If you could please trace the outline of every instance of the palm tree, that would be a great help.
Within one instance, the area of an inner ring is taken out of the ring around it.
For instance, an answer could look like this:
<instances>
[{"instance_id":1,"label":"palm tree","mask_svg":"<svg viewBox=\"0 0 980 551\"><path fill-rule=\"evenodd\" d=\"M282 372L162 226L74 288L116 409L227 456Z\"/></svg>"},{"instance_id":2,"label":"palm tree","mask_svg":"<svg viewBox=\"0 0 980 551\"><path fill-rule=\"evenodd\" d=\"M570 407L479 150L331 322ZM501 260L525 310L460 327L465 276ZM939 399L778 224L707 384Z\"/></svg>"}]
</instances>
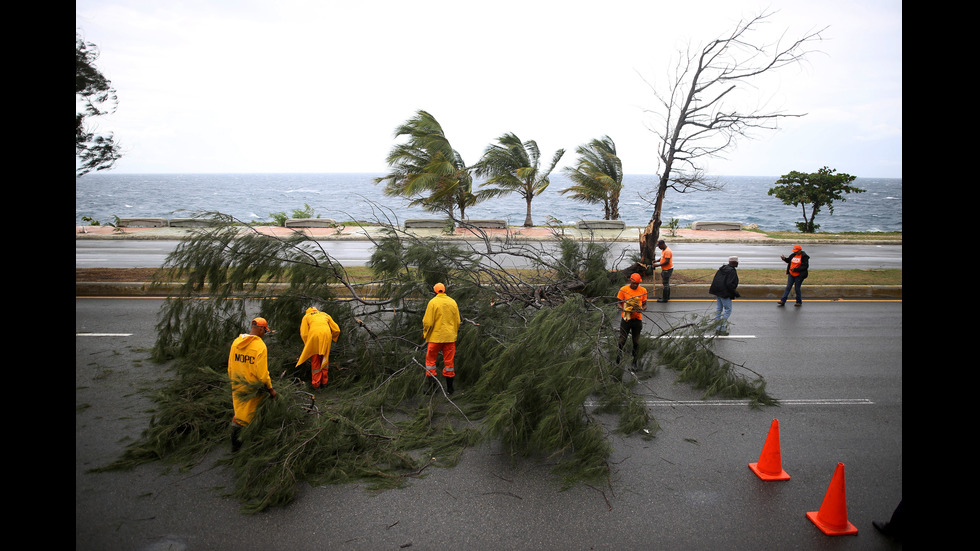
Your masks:
<instances>
[{"instance_id":1,"label":"palm tree","mask_svg":"<svg viewBox=\"0 0 980 551\"><path fill-rule=\"evenodd\" d=\"M577 148L576 152L579 156L576 167L567 167L563 170L575 184L561 191L562 195L568 193L573 200L595 204L604 204L604 220L619 220L618 202L622 187L623 174L622 163L617 155L614 141L606 135Z\"/></svg>"},{"instance_id":2,"label":"palm tree","mask_svg":"<svg viewBox=\"0 0 980 551\"><path fill-rule=\"evenodd\" d=\"M555 152L550 166L543 172L539 169L540 153L535 140L522 141L512 133L507 133L498 138L498 143L487 147L481 159L474 167L477 176L488 177L477 195L481 200L514 192L518 193L525 199L527 207L524 227L533 226L531 214L531 205L533 198L545 190L550 183L549 176L565 152L562 148Z\"/></svg>"},{"instance_id":3,"label":"palm tree","mask_svg":"<svg viewBox=\"0 0 980 551\"><path fill-rule=\"evenodd\" d=\"M415 116L398 127L395 132L395 137L408 136L408 140L393 147L386 160L392 172L386 176L375 179L375 183L385 183L384 194L411 198L410 206L420 205L430 212L448 212L452 218L455 208L459 208L461 218L465 218L465 208L476 203L478 198L472 193L472 176L458 152L453 149L437 120L426 111L419 110Z\"/></svg>"}]
</instances>

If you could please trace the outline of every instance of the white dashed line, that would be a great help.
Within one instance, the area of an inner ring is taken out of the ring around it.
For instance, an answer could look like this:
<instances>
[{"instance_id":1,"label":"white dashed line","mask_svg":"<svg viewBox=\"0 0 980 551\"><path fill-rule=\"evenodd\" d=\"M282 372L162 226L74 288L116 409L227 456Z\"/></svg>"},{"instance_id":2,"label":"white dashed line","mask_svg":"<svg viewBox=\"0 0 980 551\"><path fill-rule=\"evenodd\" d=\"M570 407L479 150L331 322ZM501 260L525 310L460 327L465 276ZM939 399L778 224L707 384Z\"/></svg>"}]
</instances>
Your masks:
<instances>
[{"instance_id":1,"label":"white dashed line","mask_svg":"<svg viewBox=\"0 0 980 551\"><path fill-rule=\"evenodd\" d=\"M664 335L656 338L665 339L671 339L678 338L676 339L687 338L704 338L727 339L753 339L757 337L754 335L720 335L710 336L706 335L702 337L697 335Z\"/></svg>"},{"instance_id":2,"label":"white dashed line","mask_svg":"<svg viewBox=\"0 0 980 551\"><path fill-rule=\"evenodd\" d=\"M645 402L646 406L657 407L690 406L748 406L749 400L680 400L676 401L664 400L650 400ZM777 399L781 406L835 405L872 405L875 403L867 398L861 399Z\"/></svg>"}]
</instances>

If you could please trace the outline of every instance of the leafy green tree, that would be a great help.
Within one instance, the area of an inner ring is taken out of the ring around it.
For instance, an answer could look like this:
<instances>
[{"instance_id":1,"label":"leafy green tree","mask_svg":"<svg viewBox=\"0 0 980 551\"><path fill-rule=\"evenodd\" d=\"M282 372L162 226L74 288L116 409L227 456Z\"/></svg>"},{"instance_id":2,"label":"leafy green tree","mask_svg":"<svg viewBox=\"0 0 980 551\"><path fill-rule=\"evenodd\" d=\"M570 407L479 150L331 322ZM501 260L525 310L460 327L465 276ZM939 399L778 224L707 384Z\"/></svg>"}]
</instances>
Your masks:
<instances>
[{"instance_id":1,"label":"leafy green tree","mask_svg":"<svg viewBox=\"0 0 980 551\"><path fill-rule=\"evenodd\" d=\"M431 212L447 212L451 218L458 207L461 218L465 218L465 209L478 201L472 190L472 176L459 154L451 145L438 121L426 111L420 110L414 116L396 129L394 137L408 136L407 141L394 146L386 159L392 173L375 179L375 183L385 183L384 194L391 196L399 196L411 199L410 206L421 206Z\"/></svg>"},{"instance_id":2,"label":"leafy green tree","mask_svg":"<svg viewBox=\"0 0 980 551\"><path fill-rule=\"evenodd\" d=\"M76 32L76 177L91 172L110 168L121 155L119 147L115 142L112 134L98 134L86 127L86 118L104 115L114 111L117 100L116 93L110 82L95 66L95 61L98 57L98 50L94 44L85 42Z\"/></svg>"},{"instance_id":3,"label":"leafy green tree","mask_svg":"<svg viewBox=\"0 0 980 551\"><path fill-rule=\"evenodd\" d=\"M541 194L550 184L550 174L564 154L564 149L558 149L553 156L550 166L543 172L540 167L540 152L537 144L534 140L522 141L514 133L506 133L498 138L498 143L487 147L481 159L474 167L477 176L488 177L477 194L481 200L516 192L526 201L526 212L525 227L532 227L531 205L534 197Z\"/></svg>"},{"instance_id":4,"label":"leafy green tree","mask_svg":"<svg viewBox=\"0 0 980 551\"><path fill-rule=\"evenodd\" d=\"M804 173L793 171L780 177L776 182L776 186L768 190L768 195L778 197L785 205L801 206L804 220L795 224L802 233L814 233L819 227L813 220L822 207L827 207L832 216L834 208L833 201L846 201L844 194L853 193L862 193L866 190L849 185L857 177L844 173L836 173L836 169L830 169L826 166L813 173ZM808 216L807 211L809 206L810 211Z\"/></svg>"},{"instance_id":5,"label":"leafy green tree","mask_svg":"<svg viewBox=\"0 0 980 551\"><path fill-rule=\"evenodd\" d=\"M574 200L592 204L603 204L604 220L618 220L620 216L618 208L619 198L622 188L623 173L622 162L617 155L615 144L609 136L603 136L577 148L578 160L574 167L567 167L563 170L575 184L561 191L562 194L568 194Z\"/></svg>"}]
</instances>

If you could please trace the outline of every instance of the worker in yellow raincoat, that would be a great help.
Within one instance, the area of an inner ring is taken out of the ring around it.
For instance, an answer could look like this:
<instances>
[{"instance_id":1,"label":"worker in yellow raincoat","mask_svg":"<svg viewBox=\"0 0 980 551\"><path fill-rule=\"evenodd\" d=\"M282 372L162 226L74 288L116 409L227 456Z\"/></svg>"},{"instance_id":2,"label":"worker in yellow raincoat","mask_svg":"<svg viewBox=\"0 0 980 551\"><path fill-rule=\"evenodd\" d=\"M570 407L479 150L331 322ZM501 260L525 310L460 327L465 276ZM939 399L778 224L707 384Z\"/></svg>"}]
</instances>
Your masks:
<instances>
[{"instance_id":1,"label":"worker in yellow raincoat","mask_svg":"<svg viewBox=\"0 0 980 551\"><path fill-rule=\"evenodd\" d=\"M458 329L461 323L461 319L457 303L445 293L445 285L441 283L436 283L433 288L435 295L428 303L423 318L423 337L427 344L425 367L427 381L434 387L436 372L436 364L439 353L442 353L444 366L443 374L446 379L447 391L451 395L454 390L453 382L455 375L454 362Z\"/></svg>"},{"instance_id":2,"label":"worker in yellow raincoat","mask_svg":"<svg viewBox=\"0 0 980 551\"><path fill-rule=\"evenodd\" d=\"M276 395L268 369L267 348L261 337L272 331L264 318L258 317L251 320L250 333L239 335L232 344L228 360L228 375L231 383L234 413L232 424L232 451L237 452L241 445L239 435L242 428L251 422L258 405L264 398L266 393L273 399Z\"/></svg>"},{"instance_id":3,"label":"worker in yellow raincoat","mask_svg":"<svg viewBox=\"0 0 980 551\"><path fill-rule=\"evenodd\" d=\"M311 362L312 383L313 389L318 389L328 381L328 368L331 343L338 341L340 330L338 324L325 312L320 311L314 307L308 307L301 323L300 334L305 346L296 364L297 368L309 358Z\"/></svg>"}]
</instances>

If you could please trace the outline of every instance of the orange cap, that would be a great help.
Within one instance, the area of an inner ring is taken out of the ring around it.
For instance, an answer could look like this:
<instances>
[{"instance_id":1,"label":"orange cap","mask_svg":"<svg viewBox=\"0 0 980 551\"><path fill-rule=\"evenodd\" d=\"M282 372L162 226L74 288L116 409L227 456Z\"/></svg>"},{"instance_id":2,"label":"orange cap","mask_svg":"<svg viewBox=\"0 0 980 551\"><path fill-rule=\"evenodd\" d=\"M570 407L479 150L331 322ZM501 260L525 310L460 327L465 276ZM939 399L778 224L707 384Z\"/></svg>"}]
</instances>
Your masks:
<instances>
[{"instance_id":1,"label":"orange cap","mask_svg":"<svg viewBox=\"0 0 980 551\"><path fill-rule=\"evenodd\" d=\"M642 276L638 273L632 273L630 277L630 281L638 283L642 281Z\"/></svg>"},{"instance_id":2,"label":"orange cap","mask_svg":"<svg viewBox=\"0 0 980 551\"><path fill-rule=\"evenodd\" d=\"M802 248L801 246L797 244L798 245L794 245L793 250L793 252L798 252L802 250Z\"/></svg>"},{"instance_id":3,"label":"orange cap","mask_svg":"<svg viewBox=\"0 0 980 551\"><path fill-rule=\"evenodd\" d=\"M271 332L271 329L268 324L267 320L261 317L257 317L252 320L252 324L265 328L266 332Z\"/></svg>"},{"instance_id":4,"label":"orange cap","mask_svg":"<svg viewBox=\"0 0 980 551\"><path fill-rule=\"evenodd\" d=\"M445 293L445 287L443 283L436 283L433 288L434 292L437 293Z\"/></svg>"}]
</instances>

